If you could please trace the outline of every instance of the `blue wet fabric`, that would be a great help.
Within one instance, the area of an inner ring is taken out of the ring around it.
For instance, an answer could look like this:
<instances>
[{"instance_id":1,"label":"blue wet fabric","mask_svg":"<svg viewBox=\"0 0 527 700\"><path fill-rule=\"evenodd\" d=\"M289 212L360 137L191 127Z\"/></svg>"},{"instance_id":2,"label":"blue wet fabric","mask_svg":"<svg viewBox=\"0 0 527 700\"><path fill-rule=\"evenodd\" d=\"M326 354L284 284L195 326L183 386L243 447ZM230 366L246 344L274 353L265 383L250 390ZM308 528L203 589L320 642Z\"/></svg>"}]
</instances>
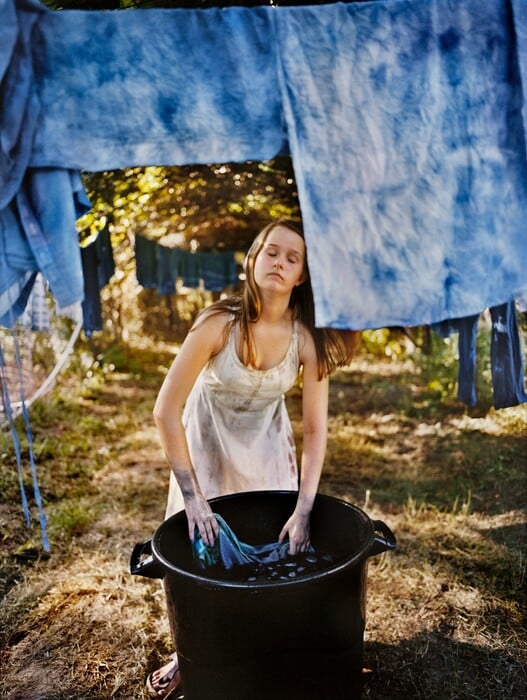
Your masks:
<instances>
[{"instance_id":1,"label":"blue wet fabric","mask_svg":"<svg viewBox=\"0 0 527 700\"><path fill-rule=\"evenodd\" d=\"M503 408L515 406L527 402L523 356L515 302L511 301L489 309L492 322L490 350L491 372L493 391L493 404L495 408ZM442 338L454 333L458 333L458 352L459 356L458 379L458 399L469 406L473 406L477 404L476 381L476 342L478 331L479 314L468 317L450 320L431 326Z\"/></svg>"},{"instance_id":2,"label":"blue wet fabric","mask_svg":"<svg viewBox=\"0 0 527 700\"><path fill-rule=\"evenodd\" d=\"M210 566L221 566L226 569L230 569L234 566L252 564L267 564L276 562L286 559L288 555L289 545L288 540L281 543L276 542L260 545L251 545L241 542L225 520L219 514L214 514L219 526L219 533L213 546L206 545L197 531L192 544L194 560L200 568L204 569Z\"/></svg>"},{"instance_id":3,"label":"blue wet fabric","mask_svg":"<svg viewBox=\"0 0 527 700\"><path fill-rule=\"evenodd\" d=\"M50 288L60 307L66 307L83 300L84 289L81 257L75 221L91 207L78 173L58 168L37 168L26 171L23 181L15 197L7 207L0 211L0 298L0 324L10 327L25 308L36 273L40 272L49 283Z\"/></svg>"},{"instance_id":4,"label":"blue wet fabric","mask_svg":"<svg viewBox=\"0 0 527 700\"><path fill-rule=\"evenodd\" d=\"M518 329L518 325L514 301L490 309L492 322L491 359L491 369L493 389L493 402L495 408L506 408L527 402L527 393L525 385L523 358Z\"/></svg>"},{"instance_id":5,"label":"blue wet fabric","mask_svg":"<svg viewBox=\"0 0 527 700\"><path fill-rule=\"evenodd\" d=\"M139 284L147 289L157 288L158 282L158 263L157 252L158 244L154 241L139 235L135 235L135 242L136 277Z\"/></svg>"},{"instance_id":6,"label":"blue wet fabric","mask_svg":"<svg viewBox=\"0 0 527 700\"><path fill-rule=\"evenodd\" d=\"M458 399L469 406L473 406L477 404L476 383L476 342L478 327L479 315L477 314L463 319L459 319L458 330L459 334L458 341L459 362L458 381Z\"/></svg>"},{"instance_id":7,"label":"blue wet fabric","mask_svg":"<svg viewBox=\"0 0 527 700\"><path fill-rule=\"evenodd\" d=\"M157 256L158 268L157 275L158 279L157 284L157 289L160 294L176 294L176 282L179 272L180 258L183 251L176 249L169 248L165 246L157 245Z\"/></svg>"},{"instance_id":8,"label":"blue wet fabric","mask_svg":"<svg viewBox=\"0 0 527 700\"><path fill-rule=\"evenodd\" d=\"M38 21L39 38L33 54L36 87L41 109L33 148L32 165L68 163L71 168L98 171L129 165L207 163L271 158L281 149L284 138L279 92L277 88L275 44L271 39L267 8L246 8L230 7L205 10L163 9L118 12L92 11L46 12Z\"/></svg>"},{"instance_id":9,"label":"blue wet fabric","mask_svg":"<svg viewBox=\"0 0 527 700\"><path fill-rule=\"evenodd\" d=\"M180 273L183 285L187 287L194 288L199 286L202 275L202 262L203 254L198 252L195 253L187 252L180 258Z\"/></svg>"},{"instance_id":10,"label":"blue wet fabric","mask_svg":"<svg viewBox=\"0 0 527 700\"><path fill-rule=\"evenodd\" d=\"M16 0L18 25L32 22L31 60L14 54L11 41L0 47L0 67L20 60L37 108L30 161L32 165L94 170L135 165L255 160L273 158L287 139L294 165L306 233L318 325L359 328L429 323L468 316L527 292L527 249L524 231L527 197L524 95L527 91L527 15L524 0L463 0L382 0L366 3L198 10L132 10L124 12L26 11L36 0ZM32 130L27 111L33 104L19 97L20 111L11 111ZM9 171L2 191L13 190ZM8 10L14 0L1 0Z\"/></svg>"},{"instance_id":11,"label":"blue wet fabric","mask_svg":"<svg viewBox=\"0 0 527 700\"><path fill-rule=\"evenodd\" d=\"M103 329L102 308L100 292L109 282L115 271L115 266L109 229L105 227L91 243L81 249L81 255L84 283L84 298L82 302L83 322L83 329L88 338L95 331L99 331Z\"/></svg>"},{"instance_id":12,"label":"blue wet fabric","mask_svg":"<svg viewBox=\"0 0 527 700\"><path fill-rule=\"evenodd\" d=\"M235 258L233 252L212 252L203 256L202 265L202 277L205 289L211 291L222 291L227 287L235 284L238 280Z\"/></svg>"},{"instance_id":13,"label":"blue wet fabric","mask_svg":"<svg viewBox=\"0 0 527 700\"><path fill-rule=\"evenodd\" d=\"M473 314L513 296L516 289L526 285L527 265L525 226L527 207L527 174L521 76L517 60L516 34L509 3L503 0L451 2L447 0L404 0L285 8L273 14L278 39L286 121L305 225L318 324L359 328L427 323Z\"/></svg>"},{"instance_id":14,"label":"blue wet fabric","mask_svg":"<svg viewBox=\"0 0 527 700\"><path fill-rule=\"evenodd\" d=\"M18 191L31 158L35 129L40 110L34 79L32 49L37 24L45 9L37 0L17 0L16 4L11 0L0 0L0 105L2 105L0 112L0 210L6 207Z\"/></svg>"},{"instance_id":15,"label":"blue wet fabric","mask_svg":"<svg viewBox=\"0 0 527 700\"><path fill-rule=\"evenodd\" d=\"M442 337L447 337L453 333L458 333L458 353L459 357L458 372L458 386L457 399L469 406L473 406L477 404L476 383L476 340L480 313L464 318L447 320L437 324L433 324L432 328Z\"/></svg>"},{"instance_id":16,"label":"blue wet fabric","mask_svg":"<svg viewBox=\"0 0 527 700\"><path fill-rule=\"evenodd\" d=\"M204 288L209 291L221 291L237 282L238 277L234 251L192 253L189 251L162 246L138 234L135 240L136 274L138 282L146 288L154 288L161 294L176 294L176 281L179 276L184 286L197 288L203 279Z\"/></svg>"}]
</instances>

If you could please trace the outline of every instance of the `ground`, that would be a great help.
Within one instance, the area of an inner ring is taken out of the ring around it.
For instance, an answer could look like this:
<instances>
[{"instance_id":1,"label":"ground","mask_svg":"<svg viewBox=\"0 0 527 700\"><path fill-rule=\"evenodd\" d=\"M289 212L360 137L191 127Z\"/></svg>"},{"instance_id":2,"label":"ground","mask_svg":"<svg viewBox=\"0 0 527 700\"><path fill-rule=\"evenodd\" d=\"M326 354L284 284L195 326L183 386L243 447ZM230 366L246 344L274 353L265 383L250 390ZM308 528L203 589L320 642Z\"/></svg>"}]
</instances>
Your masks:
<instances>
[{"instance_id":1,"label":"ground","mask_svg":"<svg viewBox=\"0 0 527 700\"><path fill-rule=\"evenodd\" d=\"M497 700L527 696L525 609L525 468L527 461L527 420L525 406L497 411L488 406L470 411L443 391L412 362L373 361L361 358L331 381L329 446L320 491L350 501L390 526L398 540L397 550L370 558L364 664L368 668L363 697L380 700L457 699ZM6 700L136 700L144 697L144 677L172 651L162 589L158 581L129 575L129 558L133 545L150 537L162 520L169 475L150 415L155 397L170 358L168 351L130 355L118 366L93 367L86 375L70 375L31 410L35 457L49 524L51 553L43 552L37 519L28 532L23 522L13 450L7 432L2 436L0 483L0 667L0 697ZM287 400L300 448L300 389L294 388ZM23 479L31 494L29 471Z\"/></svg>"}]
</instances>

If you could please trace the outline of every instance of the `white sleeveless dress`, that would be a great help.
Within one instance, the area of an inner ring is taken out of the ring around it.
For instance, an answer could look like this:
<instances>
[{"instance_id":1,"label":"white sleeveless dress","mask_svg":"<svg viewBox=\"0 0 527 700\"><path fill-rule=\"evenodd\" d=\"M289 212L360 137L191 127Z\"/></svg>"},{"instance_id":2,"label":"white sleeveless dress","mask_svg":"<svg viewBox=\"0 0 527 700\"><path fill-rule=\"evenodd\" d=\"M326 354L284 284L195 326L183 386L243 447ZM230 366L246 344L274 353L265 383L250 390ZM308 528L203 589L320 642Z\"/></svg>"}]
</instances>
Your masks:
<instances>
[{"instance_id":1,"label":"white sleeveless dress","mask_svg":"<svg viewBox=\"0 0 527 700\"><path fill-rule=\"evenodd\" d=\"M284 395L295 383L299 370L298 331L296 321L287 353L278 365L267 370L260 370L244 366L237 355L234 329L231 331L223 349L209 361L200 374L187 400L183 415L183 422L191 458L202 492L207 499L232 493L256 490L298 490L298 467L292 426L286 409ZM166 518L184 508L182 495L175 478L171 472Z\"/></svg>"}]
</instances>

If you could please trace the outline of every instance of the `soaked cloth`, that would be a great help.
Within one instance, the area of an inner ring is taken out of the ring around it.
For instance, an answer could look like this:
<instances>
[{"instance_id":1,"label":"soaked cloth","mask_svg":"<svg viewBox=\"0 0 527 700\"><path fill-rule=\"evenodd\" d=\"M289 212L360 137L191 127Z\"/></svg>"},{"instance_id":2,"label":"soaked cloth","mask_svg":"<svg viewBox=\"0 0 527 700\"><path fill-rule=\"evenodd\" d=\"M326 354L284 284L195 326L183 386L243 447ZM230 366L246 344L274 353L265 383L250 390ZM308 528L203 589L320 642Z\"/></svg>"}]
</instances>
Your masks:
<instances>
[{"instance_id":1,"label":"soaked cloth","mask_svg":"<svg viewBox=\"0 0 527 700\"><path fill-rule=\"evenodd\" d=\"M182 252L181 250L159 245L157 246L158 268L158 283L157 287L160 294L176 294L176 282L179 272L180 260Z\"/></svg>"},{"instance_id":2,"label":"soaked cloth","mask_svg":"<svg viewBox=\"0 0 527 700\"><path fill-rule=\"evenodd\" d=\"M162 9L117 12L89 11L45 12L38 20L38 38L33 55L36 90L41 108L31 159L32 165L69 163L71 168L99 171L135 164L181 165L191 163L213 163L271 158L280 150L284 137L279 92L277 88L275 44L271 40L267 8L248 8L229 7L204 10Z\"/></svg>"},{"instance_id":3,"label":"soaked cloth","mask_svg":"<svg viewBox=\"0 0 527 700\"><path fill-rule=\"evenodd\" d=\"M0 111L0 210L6 207L15 195L21 185L24 174L30 162L36 125L40 111L40 106L34 82L32 50L37 25L41 16L47 9L36 0L0 0L0 103L2 107Z\"/></svg>"},{"instance_id":4,"label":"soaked cloth","mask_svg":"<svg viewBox=\"0 0 527 700\"><path fill-rule=\"evenodd\" d=\"M136 272L137 282L146 289L153 289L157 288L158 280L158 274L157 245L155 241L151 240L139 235L135 235L135 250Z\"/></svg>"},{"instance_id":5,"label":"soaked cloth","mask_svg":"<svg viewBox=\"0 0 527 700\"><path fill-rule=\"evenodd\" d=\"M229 251L219 252L204 253L202 260L202 277L205 289L211 291L222 291L227 287L234 284L238 281L237 269L236 265L234 252Z\"/></svg>"},{"instance_id":6,"label":"soaked cloth","mask_svg":"<svg viewBox=\"0 0 527 700\"><path fill-rule=\"evenodd\" d=\"M359 328L426 323L473 314L507 299L527 283L527 246L524 241L527 204L527 173L521 75L517 56L526 57L527 45L515 42L515 28L524 32L527 22L524 8L515 25L509 3L501 0L452 2L445 0L405 0L297 8L285 7L273 14L283 75L284 108L305 227L318 324Z\"/></svg>"},{"instance_id":7,"label":"soaked cloth","mask_svg":"<svg viewBox=\"0 0 527 700\"><path fill-rule=\"evenodd\" d=\"M527 393L525 385L522 350L521 349L515 305L513 301L490 309L492 324L491 357L491 370L493 389L493 402L495 408L505 408L527 402Z\"/></svg>"},{"instance_id":8,"label":"soaked cloth","mask_svg":"<svg viewBox=\"0 0 527 700\"><path fill-rule=\"evenodd\" d=\"M206 290L211 291L221 291L237 282L238 277L234 251L192 253L188 251L175 248L169 248L138 235L135 238L136 274L138 283L147 288L155 288L161 294L176 294L176 279L180 277L184 286L195 288L199 287L202 281Z\"/></svg>"},{"instance_id":9,"label":"soaked cloth","mask_svg":"<svg viewBox=\"0 0 527 700\"><path fill-rule=\"evenodd\" d=\"M75 220L91 208L80 178L77 172L57 168L29 169L15 197L9 205L0 212L0 324L11 327L26 306L37 272L41 273L47 281L59 307L63 309L82 301L84 292L81 256L75 224Z\"/></svg>"},{"instance_id":10,"label":"soaked cloth","mask_svg":"<svg viewBox=\"0 0 527 700\"><path fill-rule=\"evenodd\" d=\"M265 564L274 563L284 559L288 556L289 544L288 540L281 543L275 542L262 545L251 545L241 542L223 518L219 514L214 514L219 526L219 532L213 546L206 545L197 531L192 544L194 560L200 568L220 565L227 570L235 566L254 564Z\"/></svg>"},{"instance_id":11,"label":"soaked cloth","mask_svg":"<svg viewBox=\"0 0 527 700\"><path fill-rule=\"evenodd\" d=\"M458 386L457 399L469 406L475 406L477 402L476 385L476 342L480 313L464 318L447 320L437 324L432 324L432 328L440 337L445 338L454 333L458 333L458 353L459 357L458 372Z\"/></svg>"},{"instance_id":12,"label":"soaked cloth","mask_svg":"<svg viewBox=\"0 0 527 700\"><path fill-rule=\"evenodd\" d=\"M196 252L196 253L186 252L181 256L180 263L180 273L184 287L195 288L199 286L202 275L202 263L203 253Z\"/></svg>"},{"instance_id":13,"label":"soaked cloth","mask_svg":"<svg viewBox=\"0 0 527 700\"><path fill-rule=\"evenodd\" d=\"M527 173L524 96L527 92L527 13L524 0L382 0L366 3L197 10L132 10L124 12L46 11L33 0L15 0L16 18L12 17L13 0L0 0L8 18L7 41L0 46L0 67L21 71L31 100L16 90L16 106L0 116L0 132L23 134L32 151L21 153L30 165L99 170L136 165L202 163L270 159L280 151L287 139L295 170L309 253L318 325L348 328L417 325L470 315L527 293L527 248L523 232L527 205ZM21 180L19 164L1 175L0 208ZM25 128L10 125L9 114Z\"/></svg>"},{"instance_id":14,"label":"soaked cloth","mask_svg":"<svg viewBox=\"0 0 527 700\"><path fill-rule=\"evenodd\" d=\"M490 361L493 392L493 403L495 408L503 408L515 406L527 402L527 392L525 385L524 365L515 302L511 301L489 309L492 321ZM477 402L476 383L476 343L480 313L469 317L446 321L431 327L443 338L453 333L458 333L458 351L459 357L458 380L458 399L469 406L475 406Z\"/></svg>"},{"instance_id":15,"label":"soaked cloth","mask_svg":"<svg viewBox=\"0 0 527 700\"><path fill-rule=\"evenodd\" d=\"M84 282L84 299L82 303L83 319L83 330L88 337L95 331L102 331L103 324L100 292L109 282L115 271L115 266L109 229L104 228L91 243L81 249L81 254Z\"/></svg>"},{"instance_id":16,"label":"soaked cloth","mask_svg":"<svg viewBox=\"0 0 527 700\"><path fill-rule=\"evenodd\" d=\"M279 364L269 370L258 370L244 366L238 357L236 349L236 329L231 332L224 347L202 370L186 402L183 419L191 460L204 496L208 499L232 493L259 490L298 490L298 480L296 452L292 428L285 404L284 395L294 384L299 370L297 327L295 323L287 353ZM182 510L184 506L182 496L174 475L171 473L166 517Z\"/></svg>"}]
</instances>

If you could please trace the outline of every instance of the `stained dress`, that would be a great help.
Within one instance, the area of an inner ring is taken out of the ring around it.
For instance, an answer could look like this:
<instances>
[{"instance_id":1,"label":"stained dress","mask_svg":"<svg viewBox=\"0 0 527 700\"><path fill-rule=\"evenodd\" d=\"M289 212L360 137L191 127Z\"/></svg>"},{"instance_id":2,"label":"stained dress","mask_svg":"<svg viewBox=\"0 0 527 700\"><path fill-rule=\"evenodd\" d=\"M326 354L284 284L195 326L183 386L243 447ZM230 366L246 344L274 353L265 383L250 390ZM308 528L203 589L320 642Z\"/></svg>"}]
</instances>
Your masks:
<instances>
[{"instance_id":1,"label":"stained dress","mask_svg":"<svg viewBox=\"0 0 527 700\"><path fill-rule=\"evenodd\" d=\"M201 489L206 499L232 493L256 490L296 490L298 486L298 471L293 429L286 409L284 395L295 383L299 370L298 327L295 321L287 353L277 365L269 369L261 370L245 366L238 357L236 346L236 334L234 325L222 350L208 362L199 375L187 399L183 414L183 421L191 459ZM184 506L182 495L175 478L171 472L166 517L182 510Z\"/></svg>"}]
</instances>

